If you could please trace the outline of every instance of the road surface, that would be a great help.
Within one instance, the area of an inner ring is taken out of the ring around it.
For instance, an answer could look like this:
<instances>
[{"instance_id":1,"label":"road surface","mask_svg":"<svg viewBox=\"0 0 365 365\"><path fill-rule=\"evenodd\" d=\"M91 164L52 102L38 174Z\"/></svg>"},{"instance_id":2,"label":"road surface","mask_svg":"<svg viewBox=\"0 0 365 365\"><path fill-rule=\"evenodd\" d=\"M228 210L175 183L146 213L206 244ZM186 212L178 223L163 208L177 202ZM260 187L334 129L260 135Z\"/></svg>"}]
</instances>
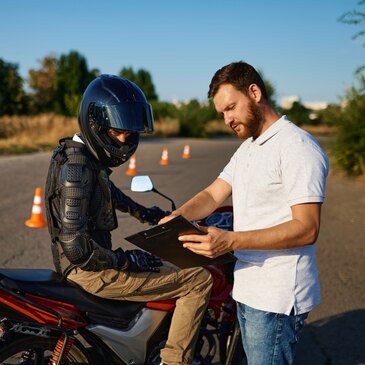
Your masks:
<instances>
[{"instance_id":1,"label":"road surface","mask_svg":"<svg viewBox=\"0 0 365 365\"><path fill-rule=\"evenodd\" d=\"M365 186L332 172L328 178L326 200L323 209L321 231L317 246L319 270L322 290L322 304L313 310L308 318L298 350L297 365L346 365L365 364ZM53 268L50 251L47 228L36 229L27 227L23 224L30 217L35 187L44 187L51 152L18 156L0 157L0 266L8 268ZM177 206L183 202L215 179L239 144L239 140L232 138L209 140L175 139L163 139L142 141L138 150L136 164L139 175L150 175L157 189L175 200ZM114 170L112 180L129 195L146 206L157 205L167 210L171 209L168 201L153 193L130 193L129 189L131 178L125 174L128 166L124 165ZM127 248L128 244L123 238L146 227L124 213L118 213L119 227L113 234L114 245ZM163 167L159 164L163 147L167 147L169 164ZM184 143L190 143L191 158L187 160L181 159Z\"/></svg>"}]
</instances>

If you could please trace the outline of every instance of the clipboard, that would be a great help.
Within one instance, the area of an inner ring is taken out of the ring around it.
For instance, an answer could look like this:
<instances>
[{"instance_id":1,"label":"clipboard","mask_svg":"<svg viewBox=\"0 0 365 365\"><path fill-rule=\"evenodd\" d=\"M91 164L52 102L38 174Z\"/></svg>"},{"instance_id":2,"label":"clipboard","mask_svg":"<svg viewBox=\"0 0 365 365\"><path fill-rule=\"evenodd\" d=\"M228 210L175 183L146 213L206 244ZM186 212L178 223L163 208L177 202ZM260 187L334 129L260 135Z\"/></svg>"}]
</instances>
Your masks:
<instances>
[{"instance_id":1,"label":"clipboard","mask_svg":"<svg viewBox=\"0 0 365 365\"><path fill-rule=\"evenodd\" d=\"M178 240L179 236L187 234L204 234L198 227L180 215L180 216L174 218L166 223L158 225L149 229L141 231L125 238L128 241L144 250L162 258L163 259L172 263L181 268L185 268L210 265L218 263L224 264L234 262L236 259L232 253L227 253L213 259L197 254L182 246L182 242Z\"/></svg>"}]
</instances>

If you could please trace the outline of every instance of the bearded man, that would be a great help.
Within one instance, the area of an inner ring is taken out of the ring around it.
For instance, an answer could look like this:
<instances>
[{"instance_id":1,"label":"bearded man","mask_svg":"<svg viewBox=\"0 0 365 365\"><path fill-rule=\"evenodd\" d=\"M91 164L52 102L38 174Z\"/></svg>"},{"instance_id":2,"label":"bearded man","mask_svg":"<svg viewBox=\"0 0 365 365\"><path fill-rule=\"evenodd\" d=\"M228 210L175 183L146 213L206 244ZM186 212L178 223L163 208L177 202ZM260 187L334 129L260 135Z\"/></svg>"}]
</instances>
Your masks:
<instances>
[{"instance_id":1,"label":"bearded man","mask_svg":"<svg viewBox=\"0 0 365 365\"><path fill-rule=\"evenodd\" d=\"M320 292L317 269L315 260L316 242L319 233L321 208L324 198L325 185L328 172L328 159L315 139L309 134L288 120L286 116L280 116L269 101L264 82L254 67L244 62L235 62L223 67L214 74L209 89L208 96L213 99L216 110L222 114L225 124L230 127L243 142L215 181L171 214L159 222L163 223L180 214L191 220L200 219L208 215L221 205L228 197L232 196L234 216L234 232L226 231L213 227L206 228L206 235L188 235L179 237L185 247L198 254L213 258L230 251L234 251L237 261L235 266L233 296L237 303L238 313L244 347L249 365L292 364L300 331L308 314L320 301Z\"/></svg>"}]
</instances>

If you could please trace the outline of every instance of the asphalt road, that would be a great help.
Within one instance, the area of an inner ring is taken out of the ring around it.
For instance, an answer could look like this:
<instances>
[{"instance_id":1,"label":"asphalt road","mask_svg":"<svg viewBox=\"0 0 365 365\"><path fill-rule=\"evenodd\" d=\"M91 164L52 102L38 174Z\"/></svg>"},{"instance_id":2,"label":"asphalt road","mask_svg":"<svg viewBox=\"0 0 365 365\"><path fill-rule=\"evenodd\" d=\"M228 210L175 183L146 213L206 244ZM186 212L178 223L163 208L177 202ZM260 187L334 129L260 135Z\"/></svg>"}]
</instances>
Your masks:
<instances>
[{"instance_id":1,"label":"asphalt road","mask_svg":"<svg viewBox=\"0 0 365 365\"><path fill-rule=\"evenodd\" d=\"M323 208L321 231L317 246L317 258L322 290L322 303L312 311L306 323L298 350L297 365L352 365L365 364L365 227L365 186L336 174L331 173L328 180L326 201ZM49 238L47 228L27 228L23 223L30 218L35 188L44 186L51 153L38 153L21 156L0 157L0 267L11 268L53 268L49 245ZM142 141L137 154L137 169L139 175L150 175L157 189L175 200L178 206L215 179L239 144L239 140L227 138L211 140L165 139ZM128 166L121 166L112 173L112 180L130 196L145 206L157 205L166 210L170 210L170 203L159 195L152 193L130 193L131 178L125 174ZM119 227L113 234L114 245L126 248L130 246L123 238L146 227L123 213L118 213ZM163 146L169 150L169 165L163 167L159 163ZM184 143L190 143L192 157L188 160L181 159Z\"/></svg>"}]
</instances>

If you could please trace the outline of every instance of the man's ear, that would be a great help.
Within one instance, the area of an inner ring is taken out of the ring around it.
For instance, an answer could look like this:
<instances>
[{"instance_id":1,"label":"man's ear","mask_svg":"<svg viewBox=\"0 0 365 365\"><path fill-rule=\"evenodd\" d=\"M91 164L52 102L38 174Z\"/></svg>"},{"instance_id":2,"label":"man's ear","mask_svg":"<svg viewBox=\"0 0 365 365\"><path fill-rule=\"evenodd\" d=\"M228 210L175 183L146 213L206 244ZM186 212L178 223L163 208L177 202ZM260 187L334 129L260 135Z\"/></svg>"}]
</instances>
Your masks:
<instances>
[{"instance_id":1,"label":"man's ear","mask_svg":"<svg viewBox=\"0 0 365 365\"><path fill-rule=\"evenodd\" d=\"M258 104L262 99L262 94L261 89L254 83L250 85L249 88L248 87L250 97L256 101Z\"/></svg>"}]
</instances>

